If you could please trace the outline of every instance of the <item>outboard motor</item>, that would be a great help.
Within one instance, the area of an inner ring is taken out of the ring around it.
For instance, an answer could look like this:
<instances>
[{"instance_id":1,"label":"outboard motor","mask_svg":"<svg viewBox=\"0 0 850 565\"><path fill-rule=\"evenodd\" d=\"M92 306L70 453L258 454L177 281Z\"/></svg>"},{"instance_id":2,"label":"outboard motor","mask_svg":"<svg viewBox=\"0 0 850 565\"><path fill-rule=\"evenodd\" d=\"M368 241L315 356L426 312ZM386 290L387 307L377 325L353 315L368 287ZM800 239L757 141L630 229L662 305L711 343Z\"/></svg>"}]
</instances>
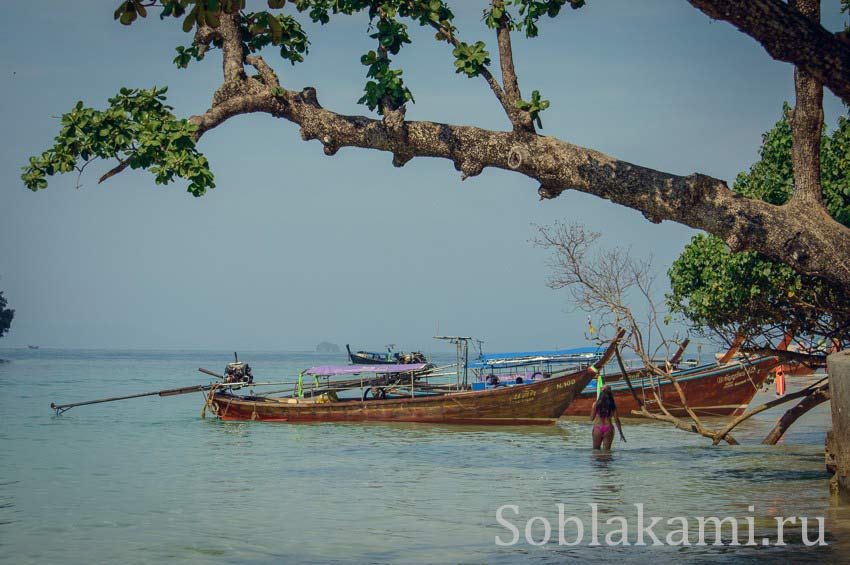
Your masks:
<instances>
[{"instance_id":1,"label":"outboard motor","mask_svg":"<svg viewBox=\"0 0 850 565\"><path fill-rule=\"evenodd\" d=\"M243 362L239 362L235 352L234 354L235 361L227 364L225 370L225 383L239 383L243 382L248 383L253 383L253 378L250 365Z\"/></svg>"}]
</instances>

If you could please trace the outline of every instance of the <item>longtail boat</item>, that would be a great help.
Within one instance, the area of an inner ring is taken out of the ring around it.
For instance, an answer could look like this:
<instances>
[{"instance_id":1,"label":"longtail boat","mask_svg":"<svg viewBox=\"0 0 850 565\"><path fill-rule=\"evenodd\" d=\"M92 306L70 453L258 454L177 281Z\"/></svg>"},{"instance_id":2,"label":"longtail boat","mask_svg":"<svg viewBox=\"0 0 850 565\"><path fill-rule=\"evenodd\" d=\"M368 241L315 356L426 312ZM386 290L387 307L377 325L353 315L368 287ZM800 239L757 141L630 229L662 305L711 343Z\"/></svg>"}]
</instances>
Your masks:
<instances>
[{"instance_id":1,"label":"longtail boat","mask_svg":"<svg viewBox=\"0 0 850 565\"><path fill-rule=\"evenodd\" d=\"M387 353L363 351L352 352L349 344L346 344L346 348L350 362L353 364L364 365L383 365L404 364L429 363L423 353L417 351L408 353L398 352L392 352L393 345L387 345Z\"/></svg>"},{"instance_id":2,"label":"longtail boat","mask_svg":"<svg viewBox=\"0 0 850 565\"><path fill-rule=\"evenodd\" d=\"M284 397L254 396L241 396L229 390L211 390L207 398L207 406L220 420L253 420L287 422L370 421L411 422L457 424L520 425L553 424L579 393L612 357L618 336L593 365L558 376L553 375L530 383L479 390L444 391L438 386L417 385L416 374L425 365L384 365L336 367L328 366L311 368L301 374L317 378L344 375L366 375L403 376L393 384L386 386L371 386L372 398L362 385L363 393L353 398L340 398L330 380L325 388L329 392L308 396L292 395ZM408 384L402 385L405 376Z\"/></svg>"},{"instance_id":3,"label":"longtail boat","mask_svg":"<svg viewBox=\"0 0 850 565\"><path fill-rule=\"evenodd\" d=\"M770 356L747 360L734 361L723 365L710 364L672 373L682 389L689 407L699 416L734 416L742 413L779 362L776 357ZM664 408L674 416L688 416L675 387L669 380L649 375L644 369L627 373L638 397L648 410L655 413L661 412L655 395L661 398ZM640 408L621 372L603 378L603 382L611 387L619 414L625 417L634 415ZM589 416L592 405L596 397L596 384L592 383L584 388L565 412L565 416Z\"/></svg>"}]
</instances>

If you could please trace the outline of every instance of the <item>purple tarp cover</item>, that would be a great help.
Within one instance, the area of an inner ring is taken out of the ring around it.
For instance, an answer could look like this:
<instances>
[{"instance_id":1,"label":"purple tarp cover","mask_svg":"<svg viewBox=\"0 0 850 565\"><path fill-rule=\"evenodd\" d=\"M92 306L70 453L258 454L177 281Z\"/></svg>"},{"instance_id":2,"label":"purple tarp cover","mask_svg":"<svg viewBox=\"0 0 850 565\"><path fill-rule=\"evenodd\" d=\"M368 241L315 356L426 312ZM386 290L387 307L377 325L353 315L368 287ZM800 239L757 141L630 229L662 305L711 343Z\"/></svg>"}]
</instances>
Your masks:
<instances>
[{"instance_id":1,"label":"purple tarp cover","mask_svg":"<svg viewBox=\"0 0 850 565\"><path fill-rule=\"evenodd\" d=\"M307 374L319 376L326 376L345 375L365 373L396 373L420 370L424 368L427 364L421 363L419 364L398 364L376 365L363 365L335 366L329 365L313 367L304 372Z\"/></svg>"}]
</instances>

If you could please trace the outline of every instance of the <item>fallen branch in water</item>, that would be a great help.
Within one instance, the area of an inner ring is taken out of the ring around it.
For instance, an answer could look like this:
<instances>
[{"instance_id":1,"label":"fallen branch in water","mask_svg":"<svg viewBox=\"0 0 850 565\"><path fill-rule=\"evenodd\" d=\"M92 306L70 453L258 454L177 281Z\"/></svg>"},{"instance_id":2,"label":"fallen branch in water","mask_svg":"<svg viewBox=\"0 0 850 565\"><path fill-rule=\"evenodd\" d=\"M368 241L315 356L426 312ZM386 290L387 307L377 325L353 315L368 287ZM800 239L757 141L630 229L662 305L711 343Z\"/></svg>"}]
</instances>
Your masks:
<instances>
[{"instance_id":1,"label":"fallen branch in water","mask_svg":"<svg viewBox=\"0 0 850 565\"><path fill-rule=\"evenodd\" d=\"M823 382L827 380L827 376L813 384L799 391L768 402L748 411L732 420L725 428L718 433L718 437L712 444L717 445L729 432L744 421L759 413L774 407L788 402L797 398L808 396L815 393L821 385L825 387L829 384Z\"/></svg>"},{"instance_id":2,"label":"fallen branch in water","mask_svg":"<svg viewBox=\"0 0 850 565\"><path fill-rule=\"evenodd\" d=\"M830 399L829 387L828 382L823 384L809 394L793 407L787 411L777 422L775 426L762 442L765 445L775 445L793 423L800 417L815 407Z\"/></svg>"}]
</instances>

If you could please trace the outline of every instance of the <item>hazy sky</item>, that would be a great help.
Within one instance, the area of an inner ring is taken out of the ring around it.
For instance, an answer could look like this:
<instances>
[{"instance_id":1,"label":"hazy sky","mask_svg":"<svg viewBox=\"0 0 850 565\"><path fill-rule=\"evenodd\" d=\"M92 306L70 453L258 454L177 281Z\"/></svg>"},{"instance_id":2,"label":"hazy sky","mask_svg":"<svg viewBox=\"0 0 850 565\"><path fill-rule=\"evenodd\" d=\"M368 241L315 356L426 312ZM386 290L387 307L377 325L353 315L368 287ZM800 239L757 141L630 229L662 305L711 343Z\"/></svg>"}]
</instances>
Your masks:
<instances>
[{"instance_id":1,"label":"hazy sky","mask_svg":"<svg viewBox=\"0 0 850 565\"><path fill-rule=\"evenodd\" d=\"M0 288L17 312L12 329L0 346L267 349L312 349L321 339L368 349L394 341L406 349L445 350L430 339L434 332L468 334L484 339L488 350L584 345L585 314L571 312L568 293L546 289L545 253L529 244L536 224L581 220L604 234L603 245L627 245L639 256L653 255L661 277L694 231L673 223L650 224L639 213L587 195L568 191L554 201L539 202L534 181L495 169L463 182L449 161L416 159L400 170L392 167L390 154L349 148L326 158L318 142L301 142L296 125L264 116L239 117L205 135L199 147L211 161L218 188L198 200L187 193L183 182L157 188L150 173L128 171L99 186L96 180L105 169L88 170L75 191L76 175L51 178L48 189L35 194L25 189L18 175L28 156L45 150L58 130L58 117L80 99L99 109L123 86L169 85L169 101L181 117L204 112L221 77L218 52L182 71L173 66L174 46L191 42L177 22L153 16L126 29L112 20L118 2L90 1L73 3L11 2L5 5L0 36L0 75L5 96L0 112L6 133L0 154ZM713 22L684 1L591 0L588 7L542 23L541 38L515 41L515 58L524 95L537 88L551 103L541 132L636 163L683 175L697 171L729 180L753 163L762 135L779 118L783 100L793 101L792 66L771 60L759 45L724 22ZM414 42L396 59L417 101L408 108L408 117L504 129L509 124L484 81L455 75L450 49L424 30L412 28ZM345 113L368 113L356 104L366 79L358 57L373 47L363 17L339 17L323 28L307 25L312 43L306 62L294 67L265 52L287 89L315 86L323 106ZM454 1L462 39L486 41L495 61L494 34L479 21L484 2ZM826 26L839 29L838 0L823 3ZM827 124L834 125L842 104L826 93Z\"/></svg>"}]
</instances>

